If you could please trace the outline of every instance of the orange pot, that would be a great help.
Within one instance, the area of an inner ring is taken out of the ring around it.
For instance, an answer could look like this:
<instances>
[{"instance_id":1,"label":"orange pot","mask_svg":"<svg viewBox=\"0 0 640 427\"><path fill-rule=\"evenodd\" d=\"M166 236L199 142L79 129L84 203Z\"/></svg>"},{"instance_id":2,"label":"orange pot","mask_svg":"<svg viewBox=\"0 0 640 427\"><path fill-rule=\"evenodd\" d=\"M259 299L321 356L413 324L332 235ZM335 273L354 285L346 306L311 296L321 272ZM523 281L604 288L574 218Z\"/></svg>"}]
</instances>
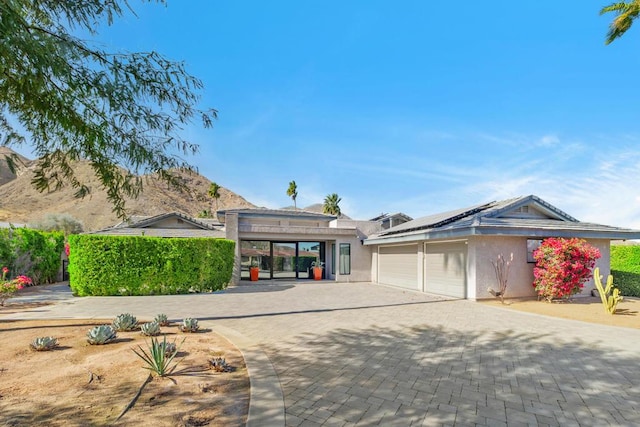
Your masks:
<instances>
[{"instance_id":1,"label":"orange pot","mask_svg":"<svg viewBox=\"0 0 640 427\"><path fill-rule=\"evenodd\" d=\"M253 281L258 281L259 273L259 268L257 267L251 267L250 270L250 280Z\"/></svg>"},{"instance_id":2,"label":"orange pot","mask_svg":"<svg viewBox=\"0 0 640 427\"><path fill-rule=\"evenodd\" d=\"M318 267L314 267L313 270L314 276L314 280L321 280L322 278L322 268Z\"/></svg>"}]
</instances>

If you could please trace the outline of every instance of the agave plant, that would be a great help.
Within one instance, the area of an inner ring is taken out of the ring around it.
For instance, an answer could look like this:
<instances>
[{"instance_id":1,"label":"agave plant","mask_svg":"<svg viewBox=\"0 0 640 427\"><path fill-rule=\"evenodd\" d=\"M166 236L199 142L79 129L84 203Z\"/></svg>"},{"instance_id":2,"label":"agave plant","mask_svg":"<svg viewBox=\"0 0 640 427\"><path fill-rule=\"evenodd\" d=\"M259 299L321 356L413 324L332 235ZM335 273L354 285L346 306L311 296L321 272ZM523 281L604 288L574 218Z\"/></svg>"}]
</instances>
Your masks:
<instances>
[{"instance_id":1,"label":"agave plant","mask_svg":"<svg viewBox=\"0 0 640 427\"><path fill-rule=\"evenodd\" d=\"M57 338L52 337L39 337L34 339L30 344L31 348L37 351L46 351L51 350L58 346L58 342Z\"/></svg>"},{"instance_id":2,"label":"agave plant","mask_svg":"<svg viewBox=\"0 0 640 427\"><path fill-rule=\"evenodd\" d=\"M182 332L195 332L199 329L198 320L194 318L191 318L187 317L189 318L184 318L179 328Z\"/></svg>"},{"instance_id":3,"label":"agave plant","mask_svg":"<svg viewBox=\"0 0 640 427\"><path fill-rule=\"evenodd\" d=\"M101 325L95 327L88 331L87 336L87 340L89 344L94 345L101 345L106 344L115 340L117 336L116 331L111 325Z\"/></svg>"},{"instance_id":4,"label":"agave plant","mask_svg":"<svg viewBox=\"0 0 640 427\"><path fill-rule=\"evenodd\" d=\"M173 354L177 352L177 347L174 340L174 342L168 342L164 341L160 343L159 344L164 351L165 355L165 357L169 357L173 355Z\"/></svg>"},{"instance_id":5,"label":"agave plant","mask_svg":"<svg viewBox=\"0 0 640 427\"><path fill-rule=\"evenodd\" d=\"M175 369L179 362L172 364L173 361L177 354L177 350L170 355L166 354L167 344L172 344L166 342L166 335L161 343L157 338L151 338L151 342L148 346L148 352L139 345L138 347L139 351L135 349L131 350L147 364L143 367L153 372L160 376L167 376L174 372Z\"/></svg>"},{"instance_id":6,"label":"agave plant","mask_svg":"<svg viewBox=\"0 0 640 427\"><path fill-rule=\"evenodd\" d=\"M128 313L124 313L119 315L115 318L113 322L113 326L116 331L131 331L137 328L138 322L135 316Z\"/></svg>"},{"instance_id":7,"label":"agave plant","mask_svg":"<svg viewBox=\"0 0 640 427\"><path fill-rule=\"evenodd\" d=\"M146 336L156 336L160 334L160 325L155 321L147 323L141 325L141 333Z\"/></svg>"},{"instance_id":8,"label":"agave plant","mask_svg":"<svg viewBox=\"0 0 640 427\"><path fill-rule=\"evenodd\" d=\"M168 326L170 323L166 314L161 314L163 313L156 315L155 319L153 320L156 322L161 326Z\"/></svg>"},{"instance_id":9,"label":"agave plant","mask_svg":"<svg viewBox=\"0 0 640 427\"><path fill-rule=\"evenodd\" d=\"M217 372L228 372L232 370L231 366L227 364L225 359L222 357L216 357L213 359L209 360L209 364L211 368Z\"/></svg>"}]
</instances>

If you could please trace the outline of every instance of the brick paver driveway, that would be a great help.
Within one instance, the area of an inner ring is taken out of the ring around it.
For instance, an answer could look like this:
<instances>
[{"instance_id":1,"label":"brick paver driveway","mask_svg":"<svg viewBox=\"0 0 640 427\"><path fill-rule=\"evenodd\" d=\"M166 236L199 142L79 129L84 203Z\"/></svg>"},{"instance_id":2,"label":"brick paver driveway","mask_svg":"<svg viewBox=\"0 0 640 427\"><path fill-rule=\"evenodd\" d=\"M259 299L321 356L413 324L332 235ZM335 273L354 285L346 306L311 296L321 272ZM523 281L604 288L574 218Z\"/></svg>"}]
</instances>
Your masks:
<instances>
[{"instance_id":1,"label":"brick paver driveway","mask_svg":"<svg viewBox=\"0 0 640 427\"><path fill-rule=\"evenodd\" d=\"M142 318L164 312L174 318L193 316L239 332L251 343L259 345L269 357L277 372L284 395L286 424L311 426L378 425L384 426L443 425L585 425L640 425L640 330L608 327L520 313L467 301L456 301L369 284L338 284L330 282L281 282L256 285L247 283L219 294L178 296L99 298L74 298L32 313L23 313L22 317L79 317L108 318L126 310Z\"/></svg>"}]
</instances>

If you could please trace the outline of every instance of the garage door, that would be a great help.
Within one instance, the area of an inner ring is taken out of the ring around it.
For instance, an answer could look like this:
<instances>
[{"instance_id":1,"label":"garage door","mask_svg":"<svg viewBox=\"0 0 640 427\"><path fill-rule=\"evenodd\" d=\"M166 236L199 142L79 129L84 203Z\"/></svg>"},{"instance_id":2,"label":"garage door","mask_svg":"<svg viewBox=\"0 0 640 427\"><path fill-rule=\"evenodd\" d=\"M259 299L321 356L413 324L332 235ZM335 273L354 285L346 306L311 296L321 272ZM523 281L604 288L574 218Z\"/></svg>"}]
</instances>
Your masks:
<instances>
[{"instance_id":1,"label":"garage door","mask_svg":"<svg viewBox=\"0 0 640 427\"><path fill-rule=\"evenodd\" d=\"M442 295L462 298L466 298L466 258L467 246L465 242L450 242L448 243L432 243L426 244L425 259L425 291Z\"/></svg>"},{"instance_id":2,"label":"garage door","mask_svg":"<svg viewBox=\"0 0 640 427\"><path fill-rule=\"evenodd\" d=\"M384 284L396 286L416 290L421 290L421 286L418 282L418 266L417 243L412 245L392 246L384 246L379 248L378 259L378 282Z\"/></svg>"}]
</instances>

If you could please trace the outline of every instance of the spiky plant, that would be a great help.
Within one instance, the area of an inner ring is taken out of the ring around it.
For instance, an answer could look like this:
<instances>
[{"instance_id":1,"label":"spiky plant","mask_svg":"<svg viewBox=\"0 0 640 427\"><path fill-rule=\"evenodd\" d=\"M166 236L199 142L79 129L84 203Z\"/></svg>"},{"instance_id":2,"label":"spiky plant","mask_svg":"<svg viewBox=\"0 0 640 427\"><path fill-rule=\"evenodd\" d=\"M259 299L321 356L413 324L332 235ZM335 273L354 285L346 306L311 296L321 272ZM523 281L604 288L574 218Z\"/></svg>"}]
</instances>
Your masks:
<instances>
[{"instance_id":1,"label":"spiky plant","mask_svg":"<svg viewBox=\"0 0 640 427\"><path fill-rule=\"evenodd\" d=\"M182 332L195 332L199 329L198 320L194 318L184 318L179 328Z\"/></svg>"},{"instance_id":2,"label":"spiky plant","mask_svg":"<svg viewBox=\"0 0 640 427\"><path fill-rule=\"evenodd\" d=\"M111 325L100 325L95 327L88 331L87 336L87 340L89 344L94 345L101 345L106 344L115 340L117 336L116 331Z\"/></svg>"},{"instance_id":3,"label":"spiky plant","mask_svg":"<svg viewBox=\"0 0 640 427\"><path fill-rule=\"evenodd\" d=\"M159 343L163 350L164 350L165 356L165 357L169 357L175 353L177 352L177 347L174 340L174 342L168 342L164 341L161 343Z\"/></svg>"},{"instance_id":4,"label":"spiky plant","mask_svg":"<svg viewBox=\"0 0 640 427\"><path fill-rule=\"evenodd\" d=\"M160 329L160 325L155 321L147 323L141 325L141 333L146 336L156 336L160 334L161 333Z\"/></svg>"},{"instance_id":5,"label":"spiky plant","mask_svg":"<svg viewBox=\"0 0 640 427\"><path fill-rule=\"evenodd\" d=\"M211 368L217 372L228 372L231 370L231 366L227 364L226 360L222 357L216 357L214 358L209 360L209 364Z\"/></svg>"},{"instance_id":6,"label":"spiky plant","mask_svg":"<svg viewBox=\"0 0 640 427\"><path fill-rule=\"evenodd\" d=\"M50 337L38 337L33 340L30 345L33 350L40 351L48 351L53 349L58 346L58 342L57 338L48 336Z\"/></svg>"},{"instance_id":7,"label":"spiky plant","mask_svg":"<svg viewBox=\"0 0 640 427\"><path fill-rule=\"evenodd\" d=\"M137 328L138 322L135 316L128 313L122 313L117 316L113 321L113 326L116 331L131 331Z\"/></svg>"},{"instance_id":8,"label":"spiky plant","mask_svg":"<svg viewBox=\"0 0 640 427\"><path fill-rule=\"evenodd\" d=\"M161 314L156 315L155 319L153 320L156 322L161 326L168 326L170 323L166 314L161 313Z\"/></svg>"},{"instance_id":9,"label":"spiky plant","mask_svg":"<svg viewBox=\"0 0 640 427\"><path fill-rule=\"evenodd\" d=\"M151 342L148 346L148 352L139 345L138 347L139 351L135 349L131 350L147 364L143 367L155 373L159 376L167 376L173 373L179 362L172 363L177 354L177 349L172 355L167 355L166 350L167 346L166 335L161 343L157 338L151 338Z\"/></svg>"}]
</instances>

